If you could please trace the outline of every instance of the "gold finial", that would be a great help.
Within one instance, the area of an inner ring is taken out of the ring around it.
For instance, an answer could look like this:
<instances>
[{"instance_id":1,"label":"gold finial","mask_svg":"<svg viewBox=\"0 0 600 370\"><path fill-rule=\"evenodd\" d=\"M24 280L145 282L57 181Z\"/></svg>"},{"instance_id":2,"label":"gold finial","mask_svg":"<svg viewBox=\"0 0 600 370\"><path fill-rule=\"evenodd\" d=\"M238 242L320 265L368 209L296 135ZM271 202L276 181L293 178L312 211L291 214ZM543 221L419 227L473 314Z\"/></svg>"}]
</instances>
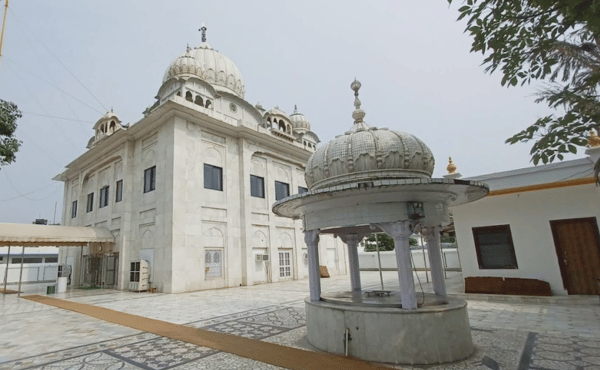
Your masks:
<instances>
[{"instance_id":1,"label":"gold finial","mask_svg":"<svg viewBox=\"0 0 600 370\"><path fill-rule=\"evenodd\" d=\"M358 97L359 96L358 92L361 86L361 83L355 78L351 85L351 88L354 92L355 99L354 103L355 109L353 112L352 116L354 119L356 124L363 122L363 119L366 114L365 111L360 108L361 106L361 102Z\"/></svg>"},{"instance_id":2,"label":"gold finial","mask_svg":"<svg viewBox=\"0 0 600 370\"><path fill-rule=\"evenodd\" d=\"M600 138L596 133L594 130L590 130L590 134L588 138L588 143L591 148L598 147L600 146Z\"/></svg>"},{"instance_id":3,"label":"gold finial","mask_svg":"<svg viewBox=\"0 0 600 370\"><path fill-rule=\"evenodd\" d=\"M454 174L456 172L457 168L457 167L453 162L450 156L449 158L449 163L447 167L447 170L449 174Z\"/></svg>"}]
</instances>

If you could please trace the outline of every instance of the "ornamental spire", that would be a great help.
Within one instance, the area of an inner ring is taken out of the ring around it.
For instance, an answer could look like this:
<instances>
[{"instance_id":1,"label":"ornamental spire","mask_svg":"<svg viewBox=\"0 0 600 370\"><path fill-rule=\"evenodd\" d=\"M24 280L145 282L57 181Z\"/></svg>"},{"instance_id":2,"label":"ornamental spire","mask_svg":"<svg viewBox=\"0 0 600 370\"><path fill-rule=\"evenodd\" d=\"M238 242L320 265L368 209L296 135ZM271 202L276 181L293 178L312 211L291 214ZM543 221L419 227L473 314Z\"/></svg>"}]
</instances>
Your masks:
<instances>
[{"instance_id":1,"label":"ornamental spire","mask_svg":"<svg viewBox=\"0 0 600 370\"><path fill-rule=\"evenodd\" d=\"M207 29L204 22L202 22L202 25L200 29L199 30L202 34L202 41L203 43L206 42L206 31Z\"/></svg>"},{"instance_id":2,"label":"ornamental spire","mask_svg":"<svg viewBox=\"0 0 600 370\"><path fill-rule=\"evenodd\" d=\"M358 97L358 92L361 87L361 83L355 78L351 85L351 89L354 91L355 99L354 103L355 109L353 112L352 116L355 120L354 124L362 123L363 121L364 116L366 115L365 111L360 108L361 104L361 102Z\"/></svg>"}]
</instances>

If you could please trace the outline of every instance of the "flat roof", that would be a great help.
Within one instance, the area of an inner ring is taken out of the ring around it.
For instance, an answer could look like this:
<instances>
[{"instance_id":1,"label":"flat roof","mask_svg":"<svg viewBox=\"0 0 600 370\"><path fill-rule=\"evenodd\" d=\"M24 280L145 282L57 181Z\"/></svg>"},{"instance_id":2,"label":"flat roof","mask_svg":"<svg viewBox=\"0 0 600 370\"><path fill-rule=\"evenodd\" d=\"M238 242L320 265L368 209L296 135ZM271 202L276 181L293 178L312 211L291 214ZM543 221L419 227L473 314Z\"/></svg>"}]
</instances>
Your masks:
<instances>
[{"instance_id":1,"label":"flat roof","mask_svg":"<svg viewBox=\"0 0 600 370\"><path fill-rule=\"evenodd\" d=\"M0 223L0 246L24 246L28 247L51 246L84 246L90 243L114 243L114 237L108 229L95 227L82 227L51 225L19 224L5 223Z\"/></svg>"}]
</instances>

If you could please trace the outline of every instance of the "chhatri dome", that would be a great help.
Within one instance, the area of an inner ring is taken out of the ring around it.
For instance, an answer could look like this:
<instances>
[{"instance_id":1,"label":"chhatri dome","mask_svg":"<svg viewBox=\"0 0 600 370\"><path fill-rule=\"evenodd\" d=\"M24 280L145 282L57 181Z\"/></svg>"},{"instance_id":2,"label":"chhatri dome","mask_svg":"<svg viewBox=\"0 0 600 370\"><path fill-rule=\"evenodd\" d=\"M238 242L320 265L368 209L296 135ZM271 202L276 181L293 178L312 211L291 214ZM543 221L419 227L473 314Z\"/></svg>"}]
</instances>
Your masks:
<instances>
[{"instance_id":1,"label":"chhatri dome","mask_svg":"<svg viewBox=\"0 0 600 370\"><path fill-rule=\"evenodd\" d=\"M241 73L235 64L227 57L211 47L206 41L206 28L203 22L201 30L202 34L202 41L201 45L194 48L187 47L186 52L175 59L167 69L163 78L163 84L173 77L191 76L195 76L212 85L218 91L224 91L235 95L244 99L245 89L243 78Z\"/></svg>"},{"instance_id":2,"label":"chhatri dome","mask_svg":"<svg viewBox=\"0 0 600 370\"><path fill-rule=\"evenodd\" d=\"M362 120L366 114L360 107L361 103L358 97L358 91L362 85L356 80L350 85L355 94L355 109L353 113L354 123L353 127L343 135L337 137L325 145L320 146L314 154L309 158L305 172L305 180L311 190L353 183L363 183L378 180L406 178L431 178L434 167L434 158L430 149L418 138L408 133L381 128L370 127Z\"/></svg>"},{"instance_id":3,"label":"chhatri dome","mask_svg":"<svg viewBox=\"0 0 600 370\"><path fill-rule=\"evenodd\" d=\"M311 127L310 123L307 117L302 114L303 113L298 112L297 106L294 106L294 111L289 117L292 123L292 126L295 131L302 132L310 131Z\"/></svg>"}]
</instances>

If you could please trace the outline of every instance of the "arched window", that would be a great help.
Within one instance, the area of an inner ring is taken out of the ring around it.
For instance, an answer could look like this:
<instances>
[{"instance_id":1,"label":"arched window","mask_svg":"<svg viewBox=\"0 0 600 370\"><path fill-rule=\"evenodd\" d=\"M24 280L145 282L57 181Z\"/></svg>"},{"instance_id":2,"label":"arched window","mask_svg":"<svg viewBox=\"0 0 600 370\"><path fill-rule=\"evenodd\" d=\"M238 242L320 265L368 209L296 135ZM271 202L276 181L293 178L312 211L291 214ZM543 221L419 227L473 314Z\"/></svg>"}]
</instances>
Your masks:
<instances>
[{"instance_id":1,"label":"arched window","mask_svg":"<svg viewBox=\"0 0 600 370\"><path fill-rule=\"evenodd\" d=\"M116 126L116 125L115 121L111 121L110 126L109 132L112 133L114 133Z\"/></svg>"},{"instance_id":2,"label":"arched window","mask_svg":"<svg viewBox=\"0 0 600 370\"><path fill-rule=\"evenodd\" d=\"M194 103L201 106L204 106L203 100L201 96L199 95L197 95L195 99Z\"/></svg>"},{"instance_id":3,"label":"arched window","mask_svg":"<svg viewBox=\"0 0 600 370\"><path fill-rule=\"evenodd\" d=\"M214 253L214 262L216 263L220 262L219 255L219 253Z\"/></svg>"},{"instance_id":4,"label":"arched window","mask_svg":"<svg viewBox=\"0 0 600 370\"><path fill-rule=\"evenodd\" d=\"M181 96L181 91L178 91L176 94L176 95L181 97L182 95Z\"/></svg>"},{"instance_id":5,"label":"arched window","mask_svg":"<svg viewBox=\"0 0 600 370\"><path fill-rule=\"evenodd\" d=\"M212 103L211 101L207 99L206 102L205 106L206 108L210 108L212 104Z\"/></svg>"},{"instance_id":6,"label":"arched window","mask_svg":"<svg viewBox=\"0 0 600 370\"><path fill-rule=\"evenodd\" d=\"M212 261L211 257L211 253L207 251L205 254L205 263L211 263Z\"/></svg>"},{"instance_id":7,"label":"arched window","mask_svg":"<svg viewBox=\"0 0 600 370\"><path fill-rule=\"evenodd\" d=\"M102 124L100 128L100 131L103 133L107 132L106 131L104 124Z\"/></svg>"},{"instance_id":8,"label":"arched window","mask_svg":"<svg viewBox=\"0 0 600 370\"><path fill-rule=\"evenodd\" d=\"M188 101L192 102L193 100L192 93L188 91L187 93L186 91L186 95L185 99Z\"/></svg>"},{"instance_id":9,"label":"arched window","mask_svg":"<svg viewBox=\"0 0 600 370\"><path fill-rule=\"evenodd\" d=\"M278 125L279 130L285 132L286 130L285 125L283 121L284 120L279 120L279 127Z\"/></svg>"}]
</instances>

